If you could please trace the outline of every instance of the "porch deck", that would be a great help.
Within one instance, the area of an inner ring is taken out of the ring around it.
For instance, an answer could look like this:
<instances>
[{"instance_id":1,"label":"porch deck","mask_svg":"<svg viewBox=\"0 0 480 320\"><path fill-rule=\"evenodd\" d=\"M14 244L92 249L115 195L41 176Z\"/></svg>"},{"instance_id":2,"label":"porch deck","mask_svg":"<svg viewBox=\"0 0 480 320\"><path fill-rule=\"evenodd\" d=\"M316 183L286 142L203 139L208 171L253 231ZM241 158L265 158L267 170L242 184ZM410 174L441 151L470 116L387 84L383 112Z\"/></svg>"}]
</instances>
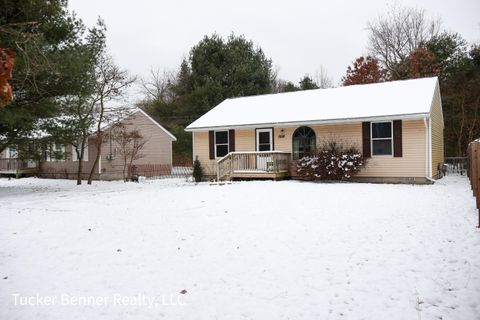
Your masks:
<instances>
[{"instance_id":1,"label":"porch deck","mask_svg":"<svg viewBox=\"0 0 480 320\"><path fill-rule=\"evenodd\" d=\"M34 174L37 170L37 166L35 162L23 160L15 158L4 158L0 160L0 175L14 175L19 178L21 175Z\"/></svg>"},{"instance_id":2,"label":"porch deck","mask_svg":"<svg viewBox=\"0 0 480 320\"><path fill-rule=\"evenodd\" d=\"M274 180L286 178L290 176L289 166L290 162L290 153L279 151L259 151L257 152L231 152L217 162L217 180L248 179L274 179Z\"/></svg>"}]
</instances>

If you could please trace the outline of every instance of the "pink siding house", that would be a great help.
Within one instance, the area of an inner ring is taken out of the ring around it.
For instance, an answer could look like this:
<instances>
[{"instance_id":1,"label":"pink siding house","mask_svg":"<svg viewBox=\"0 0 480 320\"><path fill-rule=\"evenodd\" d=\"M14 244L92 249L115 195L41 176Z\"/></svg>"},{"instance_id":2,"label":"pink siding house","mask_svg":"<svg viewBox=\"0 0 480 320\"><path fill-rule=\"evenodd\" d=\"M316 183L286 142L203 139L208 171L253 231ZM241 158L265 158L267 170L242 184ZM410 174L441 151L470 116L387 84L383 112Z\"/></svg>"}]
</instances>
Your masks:
<instances>
[{"instance_id":1,"label":"pink siding house","mask_svg":"<svg viewBox=\"0 0 480 320\"><path fill-rule=\"evenodd\" d=\"M137 129L147 141L141 152L143 157L134 161L134 165L139 167L146 166L160 168L166 173L172 170L172 143L177 140L173 135L141 109L137 109L120 121L128 130ZM0 153L0 174L33 175L49 178L63 178L72 179L76 178L78 163L77 155L72 145L54 145L53 150L63 152L64 156L61 160L50 159L47 155L41 163L18 160L15 148L11 147ZM119 147L114 140L108 138L102 144L100 160L95 167L95 180L114 180L123 178L123 161L119 154ZM84 153L83 178L87 178L95 161L97 148L94 135L88 139ZM107 134L112 127L108 127L105 130Z\"/></svg>"}]
</instances>

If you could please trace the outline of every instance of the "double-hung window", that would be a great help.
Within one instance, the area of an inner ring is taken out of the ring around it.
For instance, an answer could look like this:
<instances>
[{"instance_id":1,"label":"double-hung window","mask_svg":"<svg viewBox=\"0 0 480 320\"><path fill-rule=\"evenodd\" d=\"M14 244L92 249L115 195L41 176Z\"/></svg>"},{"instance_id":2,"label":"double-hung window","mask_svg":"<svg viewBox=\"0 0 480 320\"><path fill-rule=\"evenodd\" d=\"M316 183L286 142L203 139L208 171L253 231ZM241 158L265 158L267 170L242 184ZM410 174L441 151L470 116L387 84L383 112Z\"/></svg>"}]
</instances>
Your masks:
<instances>
[{"instance_id":1,"label":"double-hung window","mask_svg":"<svg viewBox=\"0 0 480 320\"><path fill-rule=\"evenodd\" d=\"M226 156L229 152L229 131L227 130L224 130L220 131L215 131L215 157L217 158Z\"/></svg>"},{"instance_id":2,"label":"double-hung window","mask_svg":"<svg viewBox=\"0 0 480 320\"><path fill-rule=\"evenodd\" d=\"M372 155L393 155L393 138L392 121L386 122L371 122L371 131Z\"/></svg>"}]
</instances>

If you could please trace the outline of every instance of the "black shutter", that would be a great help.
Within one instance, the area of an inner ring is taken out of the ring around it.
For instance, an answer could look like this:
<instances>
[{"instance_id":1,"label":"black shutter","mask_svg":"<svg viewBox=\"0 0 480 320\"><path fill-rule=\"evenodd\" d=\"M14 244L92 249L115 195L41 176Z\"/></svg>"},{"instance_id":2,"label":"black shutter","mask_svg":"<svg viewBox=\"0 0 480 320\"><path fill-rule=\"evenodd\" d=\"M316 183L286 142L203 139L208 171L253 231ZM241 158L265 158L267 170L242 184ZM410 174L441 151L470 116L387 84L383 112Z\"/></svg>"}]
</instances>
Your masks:
<instances>
[{"instance_id":1,"label":"black shutter","mask_svg":"<svg viewBox=\"0 0 480 320\"><path fill-rule=\"evenodd\" d=\"M371 157L371 146L370 127L370 122L362 122L362 142L363 146L362 149L363 157L367 158Z\"/></svg>"},{"instance_id":2,"label":"black shutter","mask_svg":"<svg viewBox=\"0 0 480 320\"><path fill-rule=\"evenodd\" d=\"M229 152L234 152L235 150L235 130L231 129L230 131L229 129Z\"/></svg>"},{"instance_id":3,"label":"black shutter","mask_svg":"<svg viewBox=\"0 0 480 320\"><path fill-rule=\"evenodd\" d=\"M215 150L214 135L214 131L209 131L209 158L211 159L215 159Z\"/></svg>"},{"instance_id":4,"label":"black shutter","mask_svg":"<svg viewBox=\"0 0 480 320\"><path fill-rule=\"evenodd\" d=\"M402 120L394 120L393 123L393 141L394 157L402 157Z\"/></svg>"}]
</instances>

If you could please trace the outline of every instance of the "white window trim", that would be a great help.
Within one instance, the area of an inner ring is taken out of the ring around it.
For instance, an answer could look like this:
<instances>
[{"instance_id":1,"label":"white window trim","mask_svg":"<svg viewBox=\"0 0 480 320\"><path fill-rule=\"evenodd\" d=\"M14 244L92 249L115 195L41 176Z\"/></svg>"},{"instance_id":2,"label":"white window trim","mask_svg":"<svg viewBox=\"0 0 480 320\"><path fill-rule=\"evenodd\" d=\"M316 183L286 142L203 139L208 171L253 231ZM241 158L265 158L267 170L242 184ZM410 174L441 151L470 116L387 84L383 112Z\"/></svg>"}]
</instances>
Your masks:
<instances>
[{"instance_id":1,"label":"white window trim","mask_svg":"<svg viewBox=\"0 0 480 320\"><path fill-rule=\"evenodd\" d=\"M230 151L230 147L229 134L229 130L216 130L218 131L214 131L214 144L215 158L218 159L223 157L223 156L221 157L217 156L217 150L216 133L219 132L226 132L227 134L227 143L221 143L217 145L227 145L228 150L227 151L227 155Z\"/></svg>"},{"instance_id":2,"label":"white window trim","mask_svg":"<svg viewBox=\"0 0 480 320\"><path fill-rule=\"evenodd\" d=\"M393 138L394 140L393 133L393 121L377 121L375 122L371 122L370 125L370 138L371 156L374 157L393 157L394 153L394 147ZM389 138L373 138L373 124L377 124L379 123L390 123L391 125L391 137ZM374 140L378 141L381 140L390 140L391 142L391 154L377 154L379 155L374 154L373 143Z\"/></svg>"}]
</instances>

